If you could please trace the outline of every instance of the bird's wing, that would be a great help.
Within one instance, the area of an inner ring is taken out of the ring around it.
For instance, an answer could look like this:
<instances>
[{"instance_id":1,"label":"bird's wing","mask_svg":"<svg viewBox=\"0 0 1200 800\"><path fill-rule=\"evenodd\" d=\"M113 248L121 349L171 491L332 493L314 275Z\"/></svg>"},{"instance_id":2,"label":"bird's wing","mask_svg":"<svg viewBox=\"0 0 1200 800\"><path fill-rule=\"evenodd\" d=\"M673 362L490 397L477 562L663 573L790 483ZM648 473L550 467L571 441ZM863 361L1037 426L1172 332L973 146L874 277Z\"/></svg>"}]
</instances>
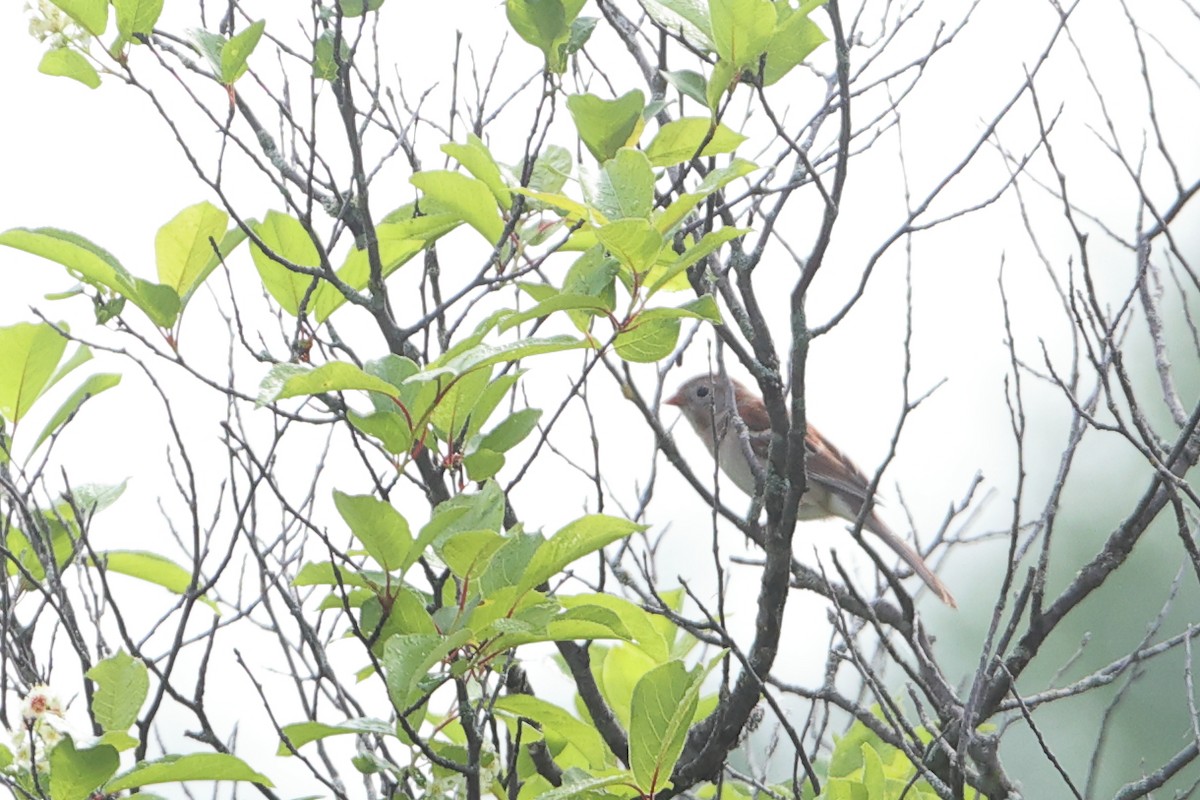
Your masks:
<instances>
[{"instance_id":1,"label":"bird's wing","mask_svg":"<svg viewBox=\"0 0 1200 800\"><path fill-rule=\"evenodd\" d=\"M853 462L819 433L815 428L808 425L805 441L806 449L806 472L808 478L821 488L837 494L848 500L853 499L857 507L853 510L856 515L868 496L869 481Z\"/></svg>"}]
</instances>

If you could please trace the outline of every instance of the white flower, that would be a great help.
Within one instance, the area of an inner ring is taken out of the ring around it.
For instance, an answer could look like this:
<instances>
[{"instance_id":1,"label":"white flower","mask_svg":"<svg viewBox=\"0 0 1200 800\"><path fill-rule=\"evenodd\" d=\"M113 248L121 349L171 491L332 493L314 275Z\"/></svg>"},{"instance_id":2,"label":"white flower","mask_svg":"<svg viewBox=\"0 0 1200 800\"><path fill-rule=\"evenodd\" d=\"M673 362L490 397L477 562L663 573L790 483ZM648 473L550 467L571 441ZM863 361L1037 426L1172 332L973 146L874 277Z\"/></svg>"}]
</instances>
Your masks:
<instances>
[{"instance_id":1,"label":"white flower","mask_svg":"<svg viewBox=\"0 0 1200 800\"><path fill-rule=\"evenodd\" d=\"M30 14L28 30L31 36L42 42L48 42L52 48L66 47L71 40L78 41L84 38L84 32L71 18L49 0L38 0L36 7L27 2L25 8Z\"/></svg>"},{"instance_id":2,"label":"white flower","mask_svg":"<svg viewBox=\"0 0 1200 800\"><path fill-rule=\"evenodd\" d=\"M39 721L50 715L63 718L63 708L61 700L51 692L48 686L40 684L32 687L22 703L22 718L27 721Z\"/></svg>"}]
</instances>

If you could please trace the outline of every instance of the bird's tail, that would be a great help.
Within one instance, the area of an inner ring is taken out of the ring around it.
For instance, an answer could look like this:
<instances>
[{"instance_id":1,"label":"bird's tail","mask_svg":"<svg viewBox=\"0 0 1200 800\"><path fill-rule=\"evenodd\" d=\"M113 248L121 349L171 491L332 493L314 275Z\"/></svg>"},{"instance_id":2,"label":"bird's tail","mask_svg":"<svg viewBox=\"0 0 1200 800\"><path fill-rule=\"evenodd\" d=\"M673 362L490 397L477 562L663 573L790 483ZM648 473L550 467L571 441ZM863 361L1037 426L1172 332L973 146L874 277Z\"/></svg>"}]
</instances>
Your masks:
<instances>
[{"instance_id":1,"label":"bird's tail","mask_svg":"<svg viewBox=\"0 0 1200 800\"><path fill-rule=\"evenodd\" d=\"M919 553L904 540L892 531L872 512L864 527L874 533L907 564L942 601L953 608L957 608L956 601L944 583L928 566Z\"/></svg>"}]
</instances>

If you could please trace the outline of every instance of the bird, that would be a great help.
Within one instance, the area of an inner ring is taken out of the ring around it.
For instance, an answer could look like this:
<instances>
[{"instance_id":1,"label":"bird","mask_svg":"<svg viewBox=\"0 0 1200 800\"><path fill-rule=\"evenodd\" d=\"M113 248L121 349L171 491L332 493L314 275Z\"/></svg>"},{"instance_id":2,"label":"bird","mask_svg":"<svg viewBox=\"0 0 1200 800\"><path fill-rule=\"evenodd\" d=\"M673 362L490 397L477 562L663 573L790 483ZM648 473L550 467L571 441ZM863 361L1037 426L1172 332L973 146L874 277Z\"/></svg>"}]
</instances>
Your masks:
<instances>
[{"instance_id":1,"label":"bird","mask_svg":"<svg viewBox=\"0 0 1200 800\"><path fill-rule=\"evenodd\" d=\"M756 494L756 475L765 469L767 449L771 436L771 426L766 406L760 397L741 383L727 376L706 374L687 379L665 403L678 407L728 478L751 498ZM807 490L800 501L798 517L803 520L836 517L855 522L869 497L869 481L857 466L812 426L808 425L805 433ZM889 528L872 508L863 521L863 527L877 536L907 564L944 603L957 608L954 598L946 586L928 566L920 554ZM745 425L747 442L743 438L731 413L733 406ZM747 446L756 463L753 468L748 459Z\"/></svg>"}]
</instances>

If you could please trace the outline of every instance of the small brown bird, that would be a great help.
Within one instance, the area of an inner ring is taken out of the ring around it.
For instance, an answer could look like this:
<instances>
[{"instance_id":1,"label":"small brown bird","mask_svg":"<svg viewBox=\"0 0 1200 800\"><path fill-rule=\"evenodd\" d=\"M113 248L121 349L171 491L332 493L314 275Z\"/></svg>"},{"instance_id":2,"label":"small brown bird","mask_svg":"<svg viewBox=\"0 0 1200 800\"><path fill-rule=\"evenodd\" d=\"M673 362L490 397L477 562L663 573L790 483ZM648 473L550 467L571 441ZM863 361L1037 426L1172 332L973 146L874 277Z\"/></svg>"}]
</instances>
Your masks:
<instances>
[{"instance_id":1,"label":"small brown bird","mask_svg":"<svg viewBox=\"0 0 1200 800\"><path fill-rule=\"evenodd\" d=\"M747 430L750 450L756 459L759 473L764 469L771 431L767 410L761 398L735 380L716 375L702 375L686 381L666 403L678 407L718 462L721 469L739 489L753 497L756 489L755 469L751 468L745 448L731 414L734 405ZM854 522L867 499L869 482L862 472L810 424L805 436L808 487L800 502L799 515L800 519L815 519L836 516ZM864 521L864 528L876 535L907 563L944 603L956 608L955 600L945 585L930 569L919 554L885 524L872 509Z\"/></svg>"}]
</instances>

